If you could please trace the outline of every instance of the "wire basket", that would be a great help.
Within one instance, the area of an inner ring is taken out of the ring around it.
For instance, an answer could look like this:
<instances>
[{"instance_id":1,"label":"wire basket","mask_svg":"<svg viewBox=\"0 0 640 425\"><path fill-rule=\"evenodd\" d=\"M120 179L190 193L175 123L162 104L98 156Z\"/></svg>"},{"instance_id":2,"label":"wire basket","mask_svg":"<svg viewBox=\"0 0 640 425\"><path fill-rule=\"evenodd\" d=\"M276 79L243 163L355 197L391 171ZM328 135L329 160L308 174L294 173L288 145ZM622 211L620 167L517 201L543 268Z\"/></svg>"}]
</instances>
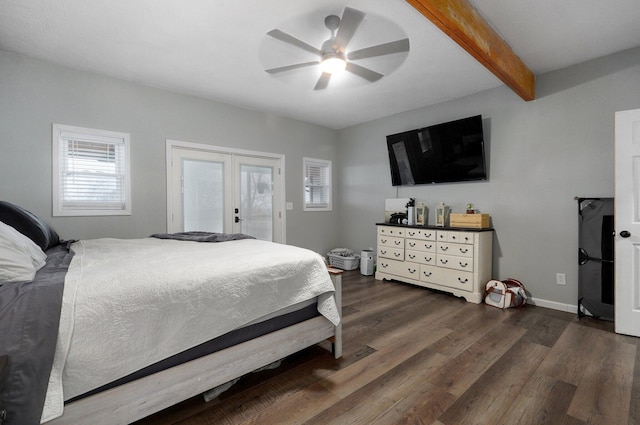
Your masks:
<instances>
[{"instance_id":1,"label":"wire basket","mask_svg":"<svg viewBox=\"0 0 640 425\"><path fill-rule=\"evenodd\" d=\"M359 267L360 255L354 255L346 257L344 256L329 253L327 256L329 260L329 265L343 270L354 270Z\"/></svg>"}]
</instances>

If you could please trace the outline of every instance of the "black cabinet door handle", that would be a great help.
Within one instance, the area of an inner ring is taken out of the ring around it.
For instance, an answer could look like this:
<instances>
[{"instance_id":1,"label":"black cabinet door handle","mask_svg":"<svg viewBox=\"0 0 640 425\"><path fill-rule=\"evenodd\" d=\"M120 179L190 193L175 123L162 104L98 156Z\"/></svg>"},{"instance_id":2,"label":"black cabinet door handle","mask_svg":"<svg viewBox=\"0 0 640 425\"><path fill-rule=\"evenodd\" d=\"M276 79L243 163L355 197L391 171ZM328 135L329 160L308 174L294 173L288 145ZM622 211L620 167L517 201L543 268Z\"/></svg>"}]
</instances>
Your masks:
<instances>
[{"instance_id":1,"label":"black cabinet door handle","mask_svg":"<svg viewBox=\"0 0 640 425\"><path fill-rule=\"evenodd\" d=\"M627 238L631 236L631 233L629 231L625 230L620 232L620 236L623 238Z\"/></svg>"}]
</instances>

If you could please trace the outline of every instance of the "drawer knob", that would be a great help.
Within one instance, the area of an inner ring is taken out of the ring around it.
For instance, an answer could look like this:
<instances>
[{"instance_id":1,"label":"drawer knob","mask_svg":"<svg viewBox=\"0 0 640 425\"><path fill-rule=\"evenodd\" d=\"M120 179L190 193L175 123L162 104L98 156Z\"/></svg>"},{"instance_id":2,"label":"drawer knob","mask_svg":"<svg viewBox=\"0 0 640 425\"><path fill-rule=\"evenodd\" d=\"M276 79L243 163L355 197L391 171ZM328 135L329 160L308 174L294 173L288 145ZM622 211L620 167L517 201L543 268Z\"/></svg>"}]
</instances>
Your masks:
<instances>
[{"instance_id":1,"label":"drawer knob","mask_svg":"<svg viewBox=\"0 0 640 425\"><path fill-rule=\"evenodd\" d=\"M389 265L385 263L381 263L381 265L383 268L387 268L388 266Z\"/></svg>"},{"instance_id":2,"label":"drawer knob","mask_svg":"<svg viewBox=\"0 0 640 425\"><path fill-rule=\"evenodd\" d=\"M459 262L459 265L462 267L467 267L468 265L468 263L465 263Z\"/></svg>"},{"instance_id":3,"label":"drawer knob","mask_svg":"<svg viewBox=\"0 0 640 425\"><path fill-rule=\"evenodd\" d=\"M432 274L432 272L423 272L423 275L426 277L430 277Z\"/></svg>"},{"instance_id":4,"label":"drawer knob","mask_svg":"<svg viewBox=\"0 0 640 425\"><path fill-rule=\"evenodd\" d=\"M446 251L450 248L447 246L441 246L441 250L444 251Z\"/></svg>"},{"instance_id":5,"label":"drawer knob","mask_svg":"<svg viewBox=\"0 0 640 425\"><path fill-rule=\"evenodd\" d=\"M467 283L468 281L469 280L465 278L465 279L458 278L459 283Z\"/></svg>"},{"instance_id":6,"label":"drawer knob","mask_svg":"<svg viewBox=\"0 0 640 425\"><path fill-rule=\"evenodd\" d=\"M394 252L394 256L399 257L401 256L401 254L396 252L395 254Z\"/></svg>"},{"instance_id":7,"label":"drawer knob","mask_svg":"<svg viewBox=\"0 0 640 425\"><path fill-rule=\"evenodd\" d=\"M388 251L384 250L379 251L382 253L380 254L387 254L387 252Z\"/></svg>"},{"instance_id":8,"label":"drawer knob","mask_svg":"<svg viewBox=\"0 0 640 425\"><path fill-rule=\"evenodd\" d=\"M381 239L382 244L383 243L387 243L387 240L385 239Z\"/></svg>"},{"instance_id":9,"label":"drawer knob","mask_svg":"<svg viewBox=\"0 0 640 425\"><path fill-rule=\"evenodd\" d=\"M394 241L395 245L399 245L402 243L399 241Z\"/></svg>"},{"instance_id":10,"label":"drawer knob","mask_svg":"<svg viewBox=\"0 0 640 425\"><path fill-rule=\"evenodd\" d=\"M448 260L444 259L440 259L440 262L443 264L447 264L448 262Z\"/></svg>"},{"instance_id":11,"label":"drawer knob","mask_svg":"<svg viewBox=\"0 0 640 425\"><path fill-rule=\"evenodd\" d=\"M412 274L416 272L416 269L412 269L408 268L407 270Z\"/></svg>"},{"instance_id":12,"label":"drawer knob","mask_svg":"<svg viewBox=\"0 0 640 425\"><path fill-rule=\"evenodd\" d=\"M427 257L425 256L424 258L426 262L430 262L432 261L432 257Z\"/></svg>"},{"instance_id":13,"label":"drawer knob","mask_svg":"<svg viewBox=\"0 0 640 425\"><path fill-rule=\"evenodd\" d=\"M460 248L460 252L463 254L465 254L470 250L466 249Z\"/></svg>"},{"instance_id":14,"label":"drawer knob","mask_svg":"<svg viewBox=\"0 0 640 425\"><path fill-rule=\"evenodd\" d=\"M415 259L416 256L412 254L409 254L409 258L411 259Z\"/></svg>"}]
</instances>

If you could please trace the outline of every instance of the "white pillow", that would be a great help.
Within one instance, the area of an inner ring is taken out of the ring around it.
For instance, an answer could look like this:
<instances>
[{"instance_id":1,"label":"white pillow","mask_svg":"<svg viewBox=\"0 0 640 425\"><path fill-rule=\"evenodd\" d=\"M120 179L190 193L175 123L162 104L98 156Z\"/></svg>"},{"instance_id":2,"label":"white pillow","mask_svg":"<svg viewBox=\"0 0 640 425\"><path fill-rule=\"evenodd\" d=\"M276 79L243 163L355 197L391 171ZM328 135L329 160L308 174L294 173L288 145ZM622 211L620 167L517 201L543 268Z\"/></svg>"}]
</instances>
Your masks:
<instances>
[{"instance_id":1,"label":"white pillow","mask_svg":"<svg viewBox=\"0 0 640 425\"><path fill-rule=\"evenodd\" d=\"M30 239L12 227L0 221L0 282L16 282L33 281L36 272L43 267L46 261L46 255L39 246Z\"/></svg>"}]
</instances>

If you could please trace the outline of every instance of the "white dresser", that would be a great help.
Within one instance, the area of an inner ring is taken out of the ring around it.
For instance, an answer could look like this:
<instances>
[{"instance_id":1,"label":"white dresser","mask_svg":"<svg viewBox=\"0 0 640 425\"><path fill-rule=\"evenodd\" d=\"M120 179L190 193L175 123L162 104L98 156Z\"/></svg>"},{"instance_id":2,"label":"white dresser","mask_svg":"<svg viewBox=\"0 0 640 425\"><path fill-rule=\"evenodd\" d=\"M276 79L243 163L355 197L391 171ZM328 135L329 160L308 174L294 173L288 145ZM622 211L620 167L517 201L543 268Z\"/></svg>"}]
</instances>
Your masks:
<instances>
[{"instance_id":1,"label":"white dresser","mask_svg":"<svg viewBox=\"0 0 640 425\"><path fill-rule=\"evenodd\" d=\"M377 265L375 278L379 280L387 279L400 281L448 292L460 297L464 297L468 302L481 303L483 298L484 286L492 277L492 251L493 229L471 229L419 227L377 224Z\"/></svg>"}]
</instances>

